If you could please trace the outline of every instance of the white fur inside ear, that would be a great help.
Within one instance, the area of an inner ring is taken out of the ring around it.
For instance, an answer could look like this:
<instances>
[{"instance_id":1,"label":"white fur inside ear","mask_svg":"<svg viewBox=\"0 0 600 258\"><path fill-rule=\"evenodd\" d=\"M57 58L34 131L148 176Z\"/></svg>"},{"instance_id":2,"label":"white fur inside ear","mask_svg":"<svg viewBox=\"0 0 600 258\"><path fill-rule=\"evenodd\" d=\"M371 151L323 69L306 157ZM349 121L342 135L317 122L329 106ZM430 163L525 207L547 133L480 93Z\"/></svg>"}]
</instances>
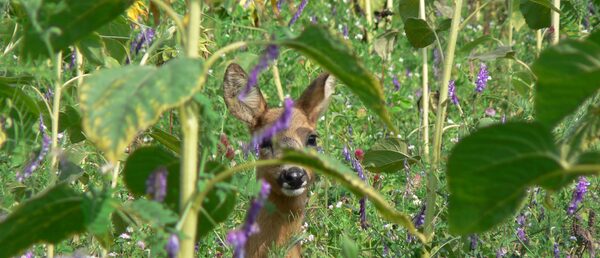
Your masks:
<instances>
[{"instance_id":1,"label":"white fur inside ear","mask_svg":"<svg viewBox=\"0 0 600 258\"><path fill-rule=\"evenodd\" d=\"M241 100L243 103L252 109L254 109L258 108L262 101L259 90L258 91L256 87L253 87L247 95L243 98Z\"/></svg>"},{"instance_id":2,"label":"white fur inside ear","mask_svg":"<svg viewBox=\"0 0 600 258\"><path fill-rule=\"evenodd\" d=\"M325 82L324 93L324 95L325 99L329 99L332 94L334 93L335 87L336 78L332 75L329 75Z\"/></svg>"}]
</instances>

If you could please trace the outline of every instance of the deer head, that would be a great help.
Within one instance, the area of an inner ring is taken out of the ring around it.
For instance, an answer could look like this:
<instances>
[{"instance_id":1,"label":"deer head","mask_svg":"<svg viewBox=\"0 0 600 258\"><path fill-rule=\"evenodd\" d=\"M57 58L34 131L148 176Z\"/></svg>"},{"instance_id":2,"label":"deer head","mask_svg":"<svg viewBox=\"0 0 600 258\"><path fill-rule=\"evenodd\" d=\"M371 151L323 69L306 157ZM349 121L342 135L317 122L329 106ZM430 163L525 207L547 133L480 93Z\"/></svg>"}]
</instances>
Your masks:
<instances>
[{"instance_id":1,"label":"deer head","mask_svg":"<svg viewBox=\"0 0 600 258\"><path fill-rule=\"evenodd\" d=\"M322 73L304 92L300 98L296 101L291 114L291 122L288 128L273 138L260 143L259 159L277 158L284 149L301 149L307 147L315 148L317 144L316 124L319 118L326 109L333 91L335 77ZM225 73L224 84L225 101L229 110L234 116L248 125L252 134L268 127L282 115L284 108L269 108L259 88L255 86L243 100L238 99L238 95L246 85L247 75L239 65L234 63L229 65ZM314 177L311 171L295 166L284 166L261 169L257 170L257 178L263 178L273 186L273 193L289 197L295 197L305 193L308 185L313 181Z\"/></svg>"},{"instance_id":2,"label":"deer head","mask_svg":"<svg viewBox=\"0 0 600 258\"><path fill-rule=\"evenodd\" d=\"M261 214L258 219L259 226L265 226L269 229L259 231L259 236L251 237L249 244L255 245L254 250L262 250L264 246L270 246L274 241L276 245L285 244L285 241L300 229L300 224L306 204L308 188L314 180L313 171L292 165L279 166L263 167L257 169L257 178L262 178L268 182L272 188L269 200L274 203L278 210L276 214ZM273 137L260 143L259 152L259 159L266 159L277 158L282 154L284 149L291 149L316 148L317 140L316 126L319 119L327 107L334 88L335 81L334 77L324 73L314 80L295 102L291 112L291 121L288 128ZM271 126L283 113L284 108L269 108L259 88L255 86L242 100L237 97L247 84L247 75L239 65L232 63L227 67L224 78L224 99L231 114L248 125L251 133L255 133ZM264 257L264 253L252 255L253 250L246 250L253 257Z\"/></svg>"}]
</instances>

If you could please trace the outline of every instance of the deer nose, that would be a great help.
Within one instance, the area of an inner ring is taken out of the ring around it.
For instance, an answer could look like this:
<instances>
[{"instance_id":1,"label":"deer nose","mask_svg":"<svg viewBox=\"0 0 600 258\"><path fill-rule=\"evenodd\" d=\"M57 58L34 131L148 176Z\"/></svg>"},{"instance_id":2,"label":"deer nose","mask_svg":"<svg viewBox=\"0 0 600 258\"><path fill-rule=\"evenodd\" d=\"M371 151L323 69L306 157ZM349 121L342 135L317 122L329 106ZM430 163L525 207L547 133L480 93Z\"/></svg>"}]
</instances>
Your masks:
<instances>
[{"instance_id":1,"label":"deer nose","mask_svg":"<svg viewBox=\"0 0 600 258\"><path fill-rule=\"evenodd\" d=\"M305 170L298 167L292 167L285 170L283 171L280 176L280 182L284 188L294 189L298 189L305 185L308 178L307 174Z\"/></svg>"}]
</instances>

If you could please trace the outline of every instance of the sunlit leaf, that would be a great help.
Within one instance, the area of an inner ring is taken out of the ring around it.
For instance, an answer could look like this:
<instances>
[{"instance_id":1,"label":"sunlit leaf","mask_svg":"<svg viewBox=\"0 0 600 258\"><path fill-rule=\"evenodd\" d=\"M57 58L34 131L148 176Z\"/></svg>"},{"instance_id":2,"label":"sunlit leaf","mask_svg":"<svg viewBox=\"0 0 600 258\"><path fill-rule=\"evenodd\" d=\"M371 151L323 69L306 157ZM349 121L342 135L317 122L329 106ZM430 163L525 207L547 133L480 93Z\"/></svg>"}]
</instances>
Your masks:
<instances>
[{"instance_id":1,"label":"sunlit leaf","mask_svg":"<svg viewBox=\"0 0 600 258\"><path fill-rule=\"evenodd\" d=\"M435 34L433 30L427 23L425 20L414 18L409 18L405 20L404 28L406 36L412 46L416 48L423 48L432 44L435 40Z\"/></svg>"},{"instance_id":2,"label":"sunlit leaf","mask_svg":"<svg viewBox=\"0 0 600 258\"><path fill-rule=\"evenodd\" d=\"M520 122L503 123L483 128L462 139L453 149L447 164L447 180L450 193L448 216L451 233L466 234L482 232L490 229L512 216L521 206L526 196L526 191L530 186L539 185L549 190L558 190L574 178L563 171L559 150L554 144L554 138L548 129L539 124Z\"/></svg>"},{"instance_id":3,"label":"sunlit leaf","mask_svg":"<svg viewBox=\"0 0 600 258\"><path fill-rule=\"evenodd\" d=\"M596 33L591 35L588 39L582 41L576 40L565 40L558 44L543 51L539 58L533 63L532 68L538 79L535 89L535 108L536 120L548 126L552 126L559 122L566 116L576 110L582 103L596 92L600 86L600 33Z\"/></svg>"},{"instance_id":4,"label":"sunlit leaf","mask_svg":"<svg viewBox=\"0 0 600 258\"><path fill-rule=\"evenodd\" d=\"M163 112L179 105L192 97L194 92L202 85L202 72L203 66L199 60L185 59L176 59L159 68L147 66L129 66L113 69L100 70L85 80L80 90L80 102L83 115L83 127L87 136L100 150L104 151L107 158L112 162L116 162L119 156L138 133L155 123Z\"/></svg>"},{"instance_id":5,"label":"sunlit leaf","mask_svg":"<svg viewBox=\"0 0 600 258\"><path fill-rule=\"evenodd\" d=\"M317 63L350 88L353 93L357 95L364 105L380 117L390 130L397 131L394 126L385 106L385 98L383 93L383 89L378 79L359 62L342 41L329 34L325 29L315 26L308 26L297 38L284 40L279 43L283 45L297 50Z\"/></svg>"},{"instance_id":6,"label":"sunlit leaf","mask_svg":"<svg viewBox=\"0 0 600 258\"><path fill-rule=\"evenodd\" d=\"M36 243L44 242L56 244L73 234L85 231L86 227L85 220L85 216L82 209L82 204L83 200L82 195L69 188L67 184L58 184L47 191L21 204L5 219L0 224L0 257L10 257L16 255L30 246Z\"/></svg>"},{"instance_id":7,"label":"sunlit leaf","mask_svg":"<svg viewBox=\"0 0 600 258\"><path fill-rule=\"evenodd\" d=\"M34 5L26 5L28 15L25 26L25 35L22 50L29 56L35 57L42 56L47 56L50 54L44 38L48 37L49 43L53 51L66 50L66 48L122 14L133 2L128 0L47 0L42 3L39 9L33 9Z\"/></svg>"},{"instance_id":8,"label":"sunlit leaf","mask_svg":"<svg viewBox=\"0 0 600 258\"><path fill-rule=\"evenodd\" d=\"M365 152L363 163L368 170L371 171L381 173L391 173L401 171L404 167L405 162L411 164L417 161L418 157L413 157L408 154L408 148L406 144L395 138L390 138L388 139L383 139L374 144L370 149Z\"/></svg>"}]
</instances>

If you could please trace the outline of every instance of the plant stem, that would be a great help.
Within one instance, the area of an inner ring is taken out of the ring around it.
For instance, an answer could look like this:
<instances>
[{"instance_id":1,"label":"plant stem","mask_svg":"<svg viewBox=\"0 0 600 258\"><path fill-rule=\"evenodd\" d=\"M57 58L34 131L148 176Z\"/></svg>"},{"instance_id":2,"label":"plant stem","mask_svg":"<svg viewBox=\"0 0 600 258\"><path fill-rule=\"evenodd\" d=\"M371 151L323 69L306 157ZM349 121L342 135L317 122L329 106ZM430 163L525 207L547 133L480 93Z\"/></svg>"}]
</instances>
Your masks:
<instances>
[{"instance_id":1,"label":"plant stem","mask_svg":"<svg viewBox=\"0 0 600 258\"><path fill-rule=\"evenodd\" d=\"M541 54L542 46L542 39L543 41L542 35L542 31L543 30L540 29L536 30L536 56L539 56L540 52Z\"/></svg>"},{"instance_id":2,"label":"plant stem","mask_svg":"<svg viewBox=\"0 0 600 258\"><path fill-rule=\"evenodd\" d=\"M560 30L560 18L559 13L553 10L551 10L551 25L554 31L553 32L551 42L553 45L558 43L560 34L559 32ZM560 0L553 0L552 3L556 8L560 9Z\"/></svg>"},{"instance_id":3,"label":"plant stem","mask_svg":"<svg viewBox=\"0 0 600 258\"><path fill-rule=\"evenodd\" d=\"M443 128L447 104L448 92L448 84L450 80L458 32L460 23L462 6L462 0L455 0L455 5L446 52L444 63L442 80L440 83L440 94L438 107L436 117L436 121L433 145L433 160L432 167L427 176L428 180L427 193L427 205L425 217L425 234L430 241L433 233L433 221L436 210L437 180L436 173L440 166L441 158L441 151Z\"/></svg>"},{"instance_id":4,"label":"plant stem","mask_svg":"<svg viewBox=\"0 0 600 258\"><path fill-rule=\"evenodd\" d=\"M513 5L513 0L509 0L507 5L508 13L508 18L507 46L511 47L512 49L513 35L513 21L512 17ZM512 79L509 79L508 82L507 103L511 103L512 95L512 90L513 86L512 83ZM512 77L512 61L510 58L508 61L508 75ZM509 113L510 115L510 110L508 107L505 113ZM506 106L510 107L510 104Z\"/></svg>"},{"instance_id":5,"label":"plant stem","mask_svg":"<svg viewBox=\"0 0 600 258\"><path fill-rule=\"evenodd\" d=\"M192 102L184 104L179 110L180 117L183 136L182 160L180 186L181 191L180 196L180 211L182 223L182 231L184 238L180 239L180 243L179 257L193 257L197 225L197 221L199 209L193 209L186 212L186 206L191 200L196 188L198 177L197 169L198 159L198 143L199 119L196 105Z\"/></svg>"},{"instance_id":6,"label":"plant stem","mask_svg":"<svg viewBox=\"0 0 600 258\"><path fill-rule=\"evenodd\" d=\"M274 81L280 101L284 102L284 95L279 72L277 65L277 61L275 60L273 64L272 69Z\"/></svg>"},{"instance_id":7,"label":"plant stem","mask_svg":"<svg viewBox=\"0 0 600 258\"><path fill-rule=\"evenodd\" d=\"M428 57L427 48L421 48L423 62L422 65L422 97L421 101L422 111L422 124L423 154L425 163L429 163L429 101L428 62ZM419 18L425 20L426 20L425 11L425 0L419 0Z\"/></svg>"},{"instance_id":8,"label":"plant stem","mask_svg":"<svg viewBox=\"0 0 600 258\"><path fill-rule=\"evenodd\" d=\"M180 181L180 219L182 222L182 231L183 236L180 240L180 247L178 257L186 258L194 256L194 253L199 209L195 209L185 212L187 204L190 202L196 189L198 177L197 167L198 163L198 138L199 126L198 107L191 101L180 107L179 112L183 137L182 157ZM198 46L200 30L201 0L188 0L189 17L187 42L185 51L188 58L198 58Z\"/></svg>"}]
</instances>

